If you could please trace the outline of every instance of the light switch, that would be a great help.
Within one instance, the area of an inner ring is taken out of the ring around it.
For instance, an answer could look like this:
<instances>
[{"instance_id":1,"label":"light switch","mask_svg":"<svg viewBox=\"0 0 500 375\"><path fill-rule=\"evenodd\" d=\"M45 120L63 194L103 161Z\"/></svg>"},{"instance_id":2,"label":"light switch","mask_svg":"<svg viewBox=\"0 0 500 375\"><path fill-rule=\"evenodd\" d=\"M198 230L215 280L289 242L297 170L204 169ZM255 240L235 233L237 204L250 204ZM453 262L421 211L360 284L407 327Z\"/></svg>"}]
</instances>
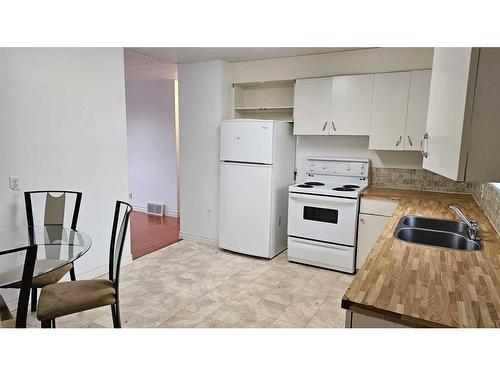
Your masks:
<instances>
[{"instance_id":1,"label":"light switch","mask_svg":"<svg viewBox=\"0 0 500 375\"><path fill-rule=\"evenodd\" d=\"M11 190L19 190L19 177L17 176L10 176L9 179L9 185Z\"/></svg>"}]
</instances>

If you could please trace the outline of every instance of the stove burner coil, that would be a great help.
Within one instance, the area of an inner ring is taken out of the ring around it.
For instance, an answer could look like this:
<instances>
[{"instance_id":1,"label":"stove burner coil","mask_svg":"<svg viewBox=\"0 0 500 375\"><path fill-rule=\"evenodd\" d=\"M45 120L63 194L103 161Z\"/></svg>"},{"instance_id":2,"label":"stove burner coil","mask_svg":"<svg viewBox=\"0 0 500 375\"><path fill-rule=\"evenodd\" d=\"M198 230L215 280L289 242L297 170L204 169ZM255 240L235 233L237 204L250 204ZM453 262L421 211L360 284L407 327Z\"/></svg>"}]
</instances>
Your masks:
<instances>
[{"instance_id":1,"label":"stove burner coil","mask_svg":"<svg viewBox=\"0 0 500 375\"><path fill-rule=\"evenodd\" d=\"M351 191L355 191L355 189L353 188L345 187L341 186L343 187L337 187L332 189L332 190L337 191L344 191L346 192Z\"/></svg>"},{"instance_id":2,"label":"stove burner coil","mask_svg":"<svg viewBox=\"0 0 500 375\"><path fill-rule=\"evenodd\" d=\"M317 186L324 186L325 184L320 182L312 181L311 182L307 182L303 183L306 185Z\"/></svg>"}]
</instances>

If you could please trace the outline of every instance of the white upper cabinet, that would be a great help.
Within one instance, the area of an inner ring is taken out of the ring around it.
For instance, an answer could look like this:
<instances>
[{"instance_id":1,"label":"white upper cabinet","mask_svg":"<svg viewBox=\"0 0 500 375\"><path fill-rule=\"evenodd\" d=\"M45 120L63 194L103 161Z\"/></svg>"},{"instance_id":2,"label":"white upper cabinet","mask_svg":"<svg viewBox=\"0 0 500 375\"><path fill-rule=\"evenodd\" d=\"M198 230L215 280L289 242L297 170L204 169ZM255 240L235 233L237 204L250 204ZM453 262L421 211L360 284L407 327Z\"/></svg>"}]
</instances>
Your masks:
<instances>
[{"instance_id":1,"label":"white upper cabinet","mask_svg":"<svg viewBox=\"0 0 500 375\"><path fill-rule=\"evenodd\" d=\"M421 141L426 131L426 127L431 71L427 70L343 76L309 79L297 79L294 92L294 135L361 135L370 136L369 148L376 150L402 150L419 151Z\"/></svg>"},{"instance_id":2,"label":"white upper cabinet","mask_svg":"<svg viewBox=\"0 0 500 375\"><path fill-rule=\"evenodd\" d=\"M373 74L363 75L345 76L310 79L300 79L296 81L294 108L294 134L299 135L369 135L373 89Z\"/></svg>"},{"instance_id":3,"label":"white upper cabinet","mask_svg":"<svg viewBox=\"0 0 500 375\"><path fill-rule=\"evenodd\" d=\"M294 135L327 135L331 133L332 128L330 124L331 110L332 84L332 77L325 78L301 79L296 81L294 93Z\"/></svg>"},{"instance_id":4,"label":"white upper cabinet","mask_svg":"<svg viewBox=\"0 0 500 375\"><path fill-rule=\"evenodd\" d=\"M399 73L376 74L374 82L373 107L371 121L371 131L369 143L369 148L379 150L403 150L407 111L410 80L410 72L397 72Z\"/></svg>"},{"instance_id":5,"label":"white upper cabinet","mask_svg":"<svg viewBox=\"0 0 500 375\"><path fill-rule=\"evenodd\" d=\"M411 75L408 102L408 106L406 122L406 127L404 141L404 150L416 151L420 151L420 143L426 131L427 114L428 110L430 84L431 78L431 70L422 70L418 71L412 71Z\"/></svg>"},{"instance_id":6,"label":"white upper cabinet","mask_svg":"<svg viewBox=\"0 0 500 375\"><path fill-rule=\"evenodd\" d=\"M500 141L500 48L435 48L434 52L427 123L427 131L422 152L424 156L423 168L457 181L500 181L500 153L498 149Z\"/></svg>"},{"instance_id":7,"label":"white upper cabinet","mask_svg":"<svg viewBox=\"0 0 500 375\"><path fill-rule=\"evenodd\" d=\"M342 76L333 77L332 86L332 113L331 118L332 134L337 135L370 135L370 125L372 108L373 90L374 74L366 75Z\"/></svg>"}]
</instances>

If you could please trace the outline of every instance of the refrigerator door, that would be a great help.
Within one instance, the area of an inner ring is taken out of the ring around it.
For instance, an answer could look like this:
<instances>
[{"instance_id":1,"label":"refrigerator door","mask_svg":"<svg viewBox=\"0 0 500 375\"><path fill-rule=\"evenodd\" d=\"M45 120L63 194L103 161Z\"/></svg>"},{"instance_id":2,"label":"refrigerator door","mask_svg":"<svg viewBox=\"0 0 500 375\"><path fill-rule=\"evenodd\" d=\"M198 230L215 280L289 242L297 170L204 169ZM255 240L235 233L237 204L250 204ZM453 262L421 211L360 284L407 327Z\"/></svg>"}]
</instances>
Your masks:
<instances>
[{"instance_id":1,"label":"refrigerator door","mask_svg":"<svg viewBox=\"0 0 500 375\"><path fill-rule=\"evenodd\" d=\"M222 122L220 129L220 161L231 161L251 163L269 164L273 164L273 131L274 123L271 121L238 121L233 120Z\"/></svg>"},{"instance_id":2,"label":"refrigerator door","mask_svg":"<svg viewBox=\"0 0 500 375\"><path fill-rule=\"evenodd\" d=\"M271 215L272 205L271 198L272 166L251 164L233 163L223 162L220 166L220 203L219 238L219 247L233 251L266 258L270 258Z\"/></svg>"}]
</instances>

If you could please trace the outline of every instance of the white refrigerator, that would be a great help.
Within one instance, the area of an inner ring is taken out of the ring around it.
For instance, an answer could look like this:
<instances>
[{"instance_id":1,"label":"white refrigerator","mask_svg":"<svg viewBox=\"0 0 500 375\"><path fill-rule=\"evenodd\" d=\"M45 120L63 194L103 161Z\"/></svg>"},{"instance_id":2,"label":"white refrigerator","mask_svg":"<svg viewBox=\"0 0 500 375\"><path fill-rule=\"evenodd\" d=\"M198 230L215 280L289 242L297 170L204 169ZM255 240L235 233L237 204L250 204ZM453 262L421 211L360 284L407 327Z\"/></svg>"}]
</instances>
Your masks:
<instances>
[{"instance_id":1,"label":"white refrigerator","mask_svg":"<svg viewBox=\"0 0 500 375\"><path fill-rule=\"evenodd\" d=\"M220 192L219 223L219 248L265 258L272 258L287 247L287 233L288 187L294 183L295 143L291 123L268 120L258 120L239 119L223 121L220 127Z\"/></svg>"}]
</instances>

